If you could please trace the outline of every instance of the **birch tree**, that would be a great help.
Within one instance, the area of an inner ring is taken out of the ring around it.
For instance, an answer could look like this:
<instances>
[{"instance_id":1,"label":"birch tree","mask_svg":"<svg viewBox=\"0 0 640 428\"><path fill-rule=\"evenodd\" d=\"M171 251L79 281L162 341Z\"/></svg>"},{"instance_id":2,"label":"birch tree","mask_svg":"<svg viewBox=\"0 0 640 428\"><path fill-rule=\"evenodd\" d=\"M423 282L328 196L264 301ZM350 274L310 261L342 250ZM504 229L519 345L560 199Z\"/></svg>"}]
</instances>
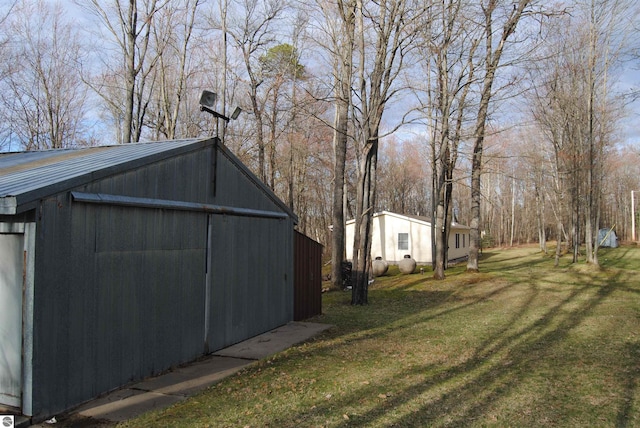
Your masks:
<instances>
[{"instance_id":1,"label":"birch tree","mask_svg":"<svg viewBox=\"0 0 640 428\"><path fill-rule=\"evenodd\" d=\"M330 125L333 133L332 144L333 149L331 205L331 259L332 269L331 273L332 283L335 288L342 288L342 264L345 258L345 249L346 175L346 164L347 148L354 140L349 127L352 102L352 90L355 43L355 16L356 0L337 0L333 2L318 1L317 6L321 17L315 25L320 29L326 40L318 37L316 41L329 58L331 74L331 86L329 98L333 105L333 120Z\"/></svg>"},{"instance_id":2,"label":"birch tree","mask_svg":"<svg viewBox=\"0 0 640 428\"><path fill-rule=\"evenodd\" d=\"M429 13L425 20L423 37L424 45L420 51L425 63L423 67L428 78L426 102L422 102L431 136L430 146L432 171L432 205L431 209L432 225L432 246L434 278L444 280L448 250L448 240L452 219L452 202L453 178L458 156L458 148L466 130L466 123L470 108L468 98L474 84L475 60L476 51L479 46L477 28L472 19L467 19L475 13L471 3L450 0L445 2L435 2L429 8Z\"/></svg>"},{"instance_id":3,"label":"birch tree","mask_svg":"<svg viewBox=\"0 0 640 428\"><path fill-rule=\"evenodd\" d=\"M555 169L558 173L556 194L565 196L567 203L562 205L557 227L559 236L561 229L567 229L574 263L578 261L580 245L584 242L587 262L597 265L598 235L606 155L614 142L616 118L620 115L614 113L617 103L611 89L616 64L624 47L626 30L622 11L627 9L622 2L593 2L577 3L571 14L560 19L549 43L551 53L540 68L539 81L533 112L536 121L555 151Z\"/></svg>"},{"instance_id":4,"label":"birch tree","mask_svg":"<svg viewBox=\"0 0 640 428\"><path fill-rule=\"evenodd\" d=\"M483 16L482 23L484 31L484 53L482 61L482 80L479 99L479 104L474 127L473 136L471 183L471 213L469 257L467 265L467 271L478 271L478 259L481 242L480 230L482 157L489 110L489 105L494 94L494 84L507 43L515 32L518 24L531 0L520 0L516 3L501 4L500 0L482 0L481 5ZM506 16L502 28L494 34L494 21L499 11L505 11Z\"/></svg>"},{"instance_id":5,"label":"birch tree","mask_svg":"<svg viewBox=\"0 0 640 428\"><path fill-rule=\"evenodd\" d=\"M358 163L355 210L355 225L353 255L353 286L351 303L355 305L368 304L368 285L371 261L371 226L375 207L378 152L382 116L388 101L398 91L394 84L402 68L405 55L415 35L414 20L419 11L413 4L404 0L384 0L380 2L372 2L356 0L354 16L355 20L354 45L356 70L354 76L354 119Z\"/></svg>"}]
</instances>

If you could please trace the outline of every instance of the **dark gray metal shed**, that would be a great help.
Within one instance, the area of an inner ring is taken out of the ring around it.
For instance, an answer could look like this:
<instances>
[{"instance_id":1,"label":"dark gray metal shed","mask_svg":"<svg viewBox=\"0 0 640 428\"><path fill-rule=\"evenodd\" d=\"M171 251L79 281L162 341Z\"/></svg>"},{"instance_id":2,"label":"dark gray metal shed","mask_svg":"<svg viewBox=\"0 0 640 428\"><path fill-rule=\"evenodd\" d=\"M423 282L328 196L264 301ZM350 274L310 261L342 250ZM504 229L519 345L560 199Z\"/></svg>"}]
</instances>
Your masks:
<instances>
[{"instance_id":1,"label":"dark gray metal shed","mask_svg":"<svg viewBox=\"0 0 640 428\"><path fill-rule=\"evenodd\" d=\"M217 139L171 141L79 149L0 154L0 405L15 407L24 414L38 418L51 416L137 379L141 379L274 328L293 320L293 250L295 215Z\"/></svg>"}]
</instances>

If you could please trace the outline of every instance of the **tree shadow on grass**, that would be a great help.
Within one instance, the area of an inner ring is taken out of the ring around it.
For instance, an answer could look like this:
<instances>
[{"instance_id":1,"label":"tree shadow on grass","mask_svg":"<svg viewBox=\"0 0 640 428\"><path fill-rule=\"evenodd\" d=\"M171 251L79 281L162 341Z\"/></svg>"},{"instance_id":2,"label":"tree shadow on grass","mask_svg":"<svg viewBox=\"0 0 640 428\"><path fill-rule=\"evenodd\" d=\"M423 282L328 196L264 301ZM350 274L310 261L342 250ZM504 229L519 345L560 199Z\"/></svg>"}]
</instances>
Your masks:
<instances>
[{"instance_id":1,"label":"tree shadow on grass","mask_svg":"<svg viewBox=\"0 0 640 428\"><path fill-rule=\"evenodd\" d=\"M628 367L626 371L622 373L617 373L618 381L623 387L623 403L617 417L616 426L623 427L628 426L631 420L633 420L634 405L637 401L637 396L638 382L640 378L640 345L637 341L626 345L626 351L623 355L627 356L628 363Z\"/></svg>"},{"instance_id":2,"label":"tree shadow on grass","mask_svg":"<svg viewBox=\"0 0 640 428\"><path fill-rule=\"evenodd\" d=\"M462 426L490 423L499 411L500 402L519 392L518 387L537 371L541 364L553 365L555 356L551 350L561 346L575 329L614 293L628 288L614 278L607 283L594 282L589 275L576 274L579 284L568 291L567 295L547 307L542 315L533 320L528 319L531 309L539 305L540 293L534 282L528 281L531 292L517 311L485 340L476 345L466 359L450 365L432 363L412 366L409 370L402 370L365 385L355 387L340 399L316 404L312 409L274 421L272 425L295 426L289 421L310 420L321 415L350 415L348 420L333 419L332 425L386 426ZM475 299L454 301L455 293L438 291L421 292L427 305L426 316L421 316L418 309L386 320L395 329L410 328L417 319L423 322L455 313L505 292L513 285L505 285ZM626 345L623 358L633 365L630 369L612 373L623 390L623 397L615 402L618 407L616 425L625 427L633 417L633 401L636 394L640 369L637 362L640 351L640 344ZM546 409L536 414L533 401L530 415L522 414L517 416L519 423L542 424L574 424L571 414L563 409ZM375 397L385 384L395 384L394 379L397 375L420 379L380 400L379 405L357 410L364 397ZM358 333L345 342L340 341L314 346L308 352L319 352L324 347L347 347L355 345L357 341L383 337L388 331L385 327ZM544 406L548 397L536 397ZM438 310L446 302L449 307ZM564 404L572 406L578 403ZM497 419L492 423L499 424Z\"/></svg>"},{"instance_id":3,"label":"tree shadow on grass","mask_svg":"<svg viewBox=\"0 0 640 428\"><path fill-rule=\"evenodd\" d=\"M549 265L549 258L541 254L536 254L533 256L529 255L516 255L512 257L504 258L506 257L497 257L491 260L483 262L480 266L481 271L485 270L498 272L506 270L511 271L518 271L524 269L553 269Z\"/></svg>"},{"instance_id":4,"label":"tree shadow on grass","mask_svg":"<svg viewBox=\"0 0 640 428\"><path fill-rule=\"evenodd\" d=\"M627 269L636 271L639 270L640 262L640 248L638 247L624 246L626 247L610 248L603 248L599 250L598 257L601 265L605 268Z\"/></svg>"},{"instance_id":5,"label":"tree shadow on grass","mask_svg":"<svg viewBox=\"0 0 640 428\"><path fill-rule=\"evenodd\" d=\"M406 327L412 325L418 319L423 322L450 315L496 297L510 288L513 284L505 283L488 292L484 292L475 297L459 297L457 288L418 290L412 290L417 285L425 285L425 280L418 280L402 286L398 286L392 289L377 289L369 295L370 305L366 306L352 306L347 295L341 305L337 305L333 312L344 312L344 317L348 317L350 322L338 330L334 330L328 333L334 340L341 336L350 335L349 344L353 345L356 341L381 337L387 334L388 330ZM316 322L332 322L321 315L310 320ZM430 315L424 316L425 312Z\"/></svg>"}]
</instances>

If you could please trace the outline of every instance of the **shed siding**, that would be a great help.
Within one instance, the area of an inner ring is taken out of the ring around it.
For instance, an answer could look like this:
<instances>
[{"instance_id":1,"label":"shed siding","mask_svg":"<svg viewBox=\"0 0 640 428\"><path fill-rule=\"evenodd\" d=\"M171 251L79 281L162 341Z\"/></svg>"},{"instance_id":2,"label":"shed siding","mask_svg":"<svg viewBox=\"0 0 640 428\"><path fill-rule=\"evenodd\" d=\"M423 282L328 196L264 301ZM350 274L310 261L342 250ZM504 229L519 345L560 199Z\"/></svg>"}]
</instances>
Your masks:
<instances>
[{"instance_id":1,"label":"shed siding","mask_svg":"<svg viewBox=\"0 0 640 428\"><path fill-rule=\"evenodd\" d=\"M294 237L294 320L298 321L307 319L322 313L322 280L321 276L322 266L322 256L323 246L319 243L306 236L301 233L296 231Z\"/></svg>"},{"instance_id":2,"label":"shed siding","mask_svg":"<svg viewBox=\"0 0 640 428\"><path fill-rule=\"evenodd\" d=\"M213 144L201 148L122 172L100 173L97 178L39 201L33 215L36 222L33 335L33 416L56 414L105 392L192 360L208 351L213 351L283 325L293 319L293 217L267 218L212 214L203 211L114 205L73 201L71 191L202 203L285 213L286 208L231 156L223 150L218 154L217 191L213 195L211 161ZM211 291L207 294L207 261L212 271Z\"/></svg>"},{"instance_id":3,"label":"shed siding","mask_svg":"<svg viewBox=\"0 0 640 428\"><path fill-rule=\"evenodd\" d=\"M213 200L209 182L210 158L213 148L211 146L199 151L187 153L178 157L171 158L136 169L101 179L87 184L77 189L89 193L101 193L130 196L209 203Z\"/></svg>"},{"instance_id":4,"label":"shed siding","mask_svg":"<svg viewBox=\"0 0 640 428\"><path fill-rule=\"evenodd\" d=\"M259 219L243 217L221 216L213 216L212 239L215 244L211 256L211 263L213 275L210 324L208 343L211 350L220 349L284 324L293 319L293 268L292 261L293 229L290 220L274 219Z\"/></svg>"},{"instance_id":5,"label":"shed siding","mask_svg":"<svg viewBox=\"0 0 640 428\"><path fill-rule=\"evenodd\" d=\"M204 275L206 243L206 216L189 212L153 210L79 204L70 205L67 196L46 200L42 208L42 221L37 227L41 235L36 252L35 304L38 309L34 314L34 386L34 407L56 412L133 380L154 374L195 358L203 352L202 340L204 333ZM66 261L73 261L68 268L61 268Z\"/></svg>"},{"instance_id":6,"label":"shed siding","mask_svg":"<svg viewBox=\"0 0 640 428\"><path fill-rule=\"evenodd\" d=\"M221 205L243 207L249 207L260 210L272 210L283 211L283 206L280 201L274 200L267 189L266 185L259 181L252 175L248 171L242 164L239 169L233 164L225 151L218 153L216 180L217 184L215 194L214 203ZM213 195L213 190L211 187L208 195Z\"/></svg>"}]
</instances>

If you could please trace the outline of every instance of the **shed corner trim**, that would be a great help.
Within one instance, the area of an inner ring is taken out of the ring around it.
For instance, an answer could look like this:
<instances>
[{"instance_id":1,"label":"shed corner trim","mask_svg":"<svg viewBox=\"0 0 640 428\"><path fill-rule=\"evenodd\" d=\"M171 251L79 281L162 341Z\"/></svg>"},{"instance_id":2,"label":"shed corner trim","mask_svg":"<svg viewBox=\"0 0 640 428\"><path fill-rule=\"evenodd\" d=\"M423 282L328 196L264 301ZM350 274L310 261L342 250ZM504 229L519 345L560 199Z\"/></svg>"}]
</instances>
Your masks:
<instances>
[{"instance_id":1,"label":"shed corner trim","mask_svg":"<svg viewBox=\"0 0 640 428\"><path fill-rule=\"evenodd\" d=\"M17 198L14 196L6 196L1 198L0 199L0 215L13 215L17 214Z\"/></svg>"}]
</instances>

